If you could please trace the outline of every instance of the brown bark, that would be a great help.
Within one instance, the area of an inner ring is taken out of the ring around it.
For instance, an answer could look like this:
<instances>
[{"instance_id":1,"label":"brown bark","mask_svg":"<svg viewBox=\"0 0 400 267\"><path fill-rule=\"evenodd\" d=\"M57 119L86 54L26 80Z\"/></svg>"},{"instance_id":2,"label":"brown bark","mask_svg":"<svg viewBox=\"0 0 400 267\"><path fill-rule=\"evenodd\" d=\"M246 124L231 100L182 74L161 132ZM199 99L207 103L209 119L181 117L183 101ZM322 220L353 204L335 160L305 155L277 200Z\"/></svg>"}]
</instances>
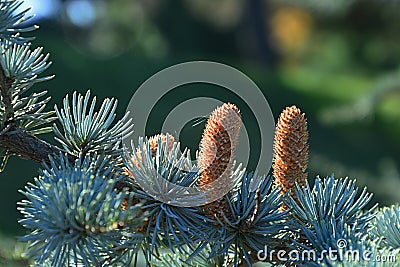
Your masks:
<instances>
[{"instance_id":1,"label":"brown bark","mask_svg":"<svg viewBox=\"0 0 400 267\"><path fill-rule=\"evenodd\" d=\"M38 138L31 133L27 131L16 128L11 128L10 130L0 136L0 147L8 151L9 154L15 154L29 160L32 160L39 163L50 163L49 155L53 154L66 153L66 152L57 147L46 142ZM68 154L68 157L72 163L77 159L73 154Z\"/></svg>"},{"instance_id":2,"label":"brown bark","mask_svg":"<svg viewBox=\"0 0 400 267\"><path fill-rule=\"evenodd\" d=\"M14 118L14 112L11 98L11 94L10 89L13 83L13 81L11 78L7 77L2 67L0 67L0 81L1 91L0 89L1 101L3 102L4 108L4 115L2 123L3 127L5 127L10 124L15 124L13 120Z\"/></svg>"}]
</instances>

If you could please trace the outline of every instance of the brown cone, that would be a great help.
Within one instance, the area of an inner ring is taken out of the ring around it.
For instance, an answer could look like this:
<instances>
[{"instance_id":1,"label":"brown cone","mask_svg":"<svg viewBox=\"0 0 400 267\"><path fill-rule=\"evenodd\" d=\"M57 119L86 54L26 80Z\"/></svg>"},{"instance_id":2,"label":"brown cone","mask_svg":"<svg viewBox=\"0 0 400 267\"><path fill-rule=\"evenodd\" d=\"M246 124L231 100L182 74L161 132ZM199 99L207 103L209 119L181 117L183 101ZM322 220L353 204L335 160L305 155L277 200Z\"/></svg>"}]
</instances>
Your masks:
<instances>
[{"instance_id":1,"label":"brown cone","mask_svg":"<svg viewBox=\"0 0 400 267\"><path fill-rule=\"evenodd\" d=\"M302 187L306 185L307 181L307 174L306 170L308 166L308 156L309 152L308 137L307 120L304 113L301 113L301 110L295 106L291 106L282 111L277 122L274 143L273 173L275 178L274 183L280 187L283 193L287 192L290 188L291 192L291 196L297 201L297 198L295 192L295 186L297 182Z\"/></svg>"},{"instance_id":2,"label":"brown cone","mask_svg":"<svg viewBox=\"0 0 400 267\"><path fill-rule=\"evenodd\" d=\"M161 133L150 137L148 141L150 150L152 157L155 157L157 152L158 144L160 137L163 144L166 144L168 137L168 152L169 150L170 152L173 147L175 140L173 136L171 134L167 133L165 134ZM142 153L141 149L137 146L136 151L137 159L142 162ZM126 173L132 178L133 178L133 174L126 168L125 169ZM133 162L137 167L137 163L135 158L133 158ZM146 152L147 147L143 147L143 151Z\"/></svg>"},{"instance_id":3,"label":"brown cone","mask_svg":"<svg viewBox=\"0 0 400 267\"><path fill-rule=\"evenodd\" d=\"M222 176L226 177L226 179L229 179L232 173L234 152L237 145L241 126L242 124L240 112L238 108L234 105L229 103L225 103L213 111L207 122L200 145L200 151L198 161L198 165L202 173L198 183L201 186L208 185ZM204 210L206 216L212 219L218 218L223 220L223 214L228 217L230 216L230 209L229 205L223 197L221 199L205 205Z\"/></svg>"},{"instance_id":4,"label":"brown cone","mask_svg":"<svg viewBox=\"0 0 400 267\"><path fill-rule=\"evenodd\" d=\"M166 144L168 137L168 151L172 151L171 150L175 141L174 137L170 134L168 133L164 134L162 133L153 136L149 138L148 143L149 141L149 146L152 157L155 157L157 152L159 139L161 138L161 143ZM147 216L142 226L136 229L137 232L143 232L147 230L148 224L148 219ZM142 160L141 148L137 147L136 150L138 158L138 160ZM125 167L125 172L127 173L129 177L133 179L134 177L132 173L126 168ZM124 210L126 209L128 204L128 200L124 200L122 207L123 211ZM140 199L136 199L132 201L132 205L134 205L140 202ZM144 147L142 151L146 151L146 147ZM135 159L133 163L137 164ZM155 223L155 221L152 222Z\"/></svg>"}]
</instances>

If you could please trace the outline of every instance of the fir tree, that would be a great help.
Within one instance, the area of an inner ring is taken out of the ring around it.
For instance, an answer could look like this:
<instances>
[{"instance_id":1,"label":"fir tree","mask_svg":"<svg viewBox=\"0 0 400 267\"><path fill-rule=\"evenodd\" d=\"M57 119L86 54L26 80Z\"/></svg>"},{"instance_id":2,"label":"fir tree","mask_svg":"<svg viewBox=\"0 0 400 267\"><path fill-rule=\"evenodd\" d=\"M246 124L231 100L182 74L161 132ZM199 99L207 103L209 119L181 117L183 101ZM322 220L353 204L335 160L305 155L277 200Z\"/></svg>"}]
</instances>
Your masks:
<instances>
[{"instance_id":1,"label":"fir tree","mask_svg":"<svg viewBox=\"0 0 400 267\"><path fill-rule=\"evenodd\" d=\"M353 179L317 178L313 187L309 184L306 171L308 163L308 133L306 116L295 106L285 109L279 118L275 136L273 176L258 177L234 165L233 160L241 123L240 110L234 104L225 104L215 110L210 117L200 144L199 167L193 166L187 151L180 152L178 142L169 134L162 134L149 138L143 137L131 154L125 153L120 140L134 129L127 114L115 122L116 99L105 99L97 110L96 99L87 92L84 96L76 93L65 97L62 107L47 111L46 92L29 93L29 89L37 83L49 80L53 77L41 75L51 64L48 54L43 54L43 49L31 47L33 38L21 35L38 27L24 27L28 11L15 12L22 2L17 0L1 0L0 6L0 146L4 151L4 157L16 155L42 164L39 176L33 179L21 192L26 198L17 205L22 217L20 223L28 232L22 239L30 245L26 254L33 257L33 266L127 266L134 263L138 253L144 252L147 266L251 266L260 260L275 264L306 266L357 266L362 261L369 266L381 266L377 263L340 257L334 259L326 256L325 251L333 248L343 254L348 250L369 251L374 255L396 255L400 247L400 209L398 204L388 208L377 209L376 205L369 209L365 209L372 196L365 188L360 192ZM228 177L226 186L234 185L233 189L222 198L208 202L205 206L191 207L178 206L162 202L141 188L137 180L154 182L154 171L171 183L184 186L209 185L222 173ZM313 251L317 257L280 257L271 250L298 253ZM36 137L42 133L52 131L59 146L52 145ZM197 171L186 172L176 168L175 161ZM217 158L213 161L211 149L216 149ZM233 132L234 136L227 136L227 127ZM55 120L53 128L48 125Z\"/></svg>"}]
</instances>

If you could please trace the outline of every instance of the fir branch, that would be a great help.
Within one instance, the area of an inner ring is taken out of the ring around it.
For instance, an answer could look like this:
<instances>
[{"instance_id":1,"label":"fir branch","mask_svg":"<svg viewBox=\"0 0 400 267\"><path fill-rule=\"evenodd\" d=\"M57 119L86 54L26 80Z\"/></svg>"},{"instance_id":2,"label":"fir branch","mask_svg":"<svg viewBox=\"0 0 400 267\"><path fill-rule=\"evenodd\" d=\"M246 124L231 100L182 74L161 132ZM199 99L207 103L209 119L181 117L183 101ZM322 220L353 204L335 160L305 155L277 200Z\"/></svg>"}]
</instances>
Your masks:
<instances>
[{"instance_id":1,"label":"fir branch","mask_svg":"<svg viewBox=\"0 0 400 267\"><path fill-rule=\"evenodd\" d=\"M5 133L0 135L0 148L5 149L9 155L16 155L28 160L31 160L41 164L43 163L50 164L49 156L54 155L65 154L70 162L73 163L78 157L65 151L58 147L48 143L45 141L37 137L30 132L19 128L12 127ZM131 188L132 186L128 179L120 179L115 184L115 188L120 191L126 188Z\"/></svg>"},{"instance_id":2,"label":"fir branch","mask_svg":"<svg viewBox=\"0 0 400 267\"><path fill-rule=\"evenodd\" d=\"M355 180L351 180L347 178L343 179L335 179L333 175L323 179L316 177L314 188L310 189L308 182L304 188L297 185L296 192L298 203L295 198L289 198L285 203L292 208L293 213L297 216L299 222L308 222L325 221L332 217L336 220L344 219L347 224L351 226L357 224L359 230L363 230L369 225L367 224L375 215L373 210L378 204L364 212L361 210L369 203L372 198L373 194L368 192L365 187L358 197L359 188L355 185Z\"/></svg>"},{"instance_id":3,"label":"fir branch","mask_svg":"<svg viewBox=\"0 0 400 267\"><path fill-rule=\"evenodd\" d=\"M178 202L183 203L188 199L191 203L195 203L197 198L189 196L183 196L169 189L168 185L175 185L183 187L188 187L196 184L199 176L192 165L188 149L181 153L179 149L179 143L174 142L172 136L161 134L148 139L140 138L137 148L132 147L132 153L124 153L124 160L126 171L130 176L131 186L136 198L143 203L142 208L144 212L148 213L148 220L140 227L139 231L145 233L146 237L142 245L147 260L150 261L152 255L156 253L159 249L165 247L174 252L181 251L184 244L199 243L199 241L211 240L215 232L209 225L212 220L204 216L199 207L186 207L174 206ZM179 200L167 200L161 201L160 197L177 195L183 198ZM148 184L149 186L145 192L139 185ZM204 196L198 196L202 201ZM179 169L177 166L184 167ZM161 175L162 180L158 179ZM191 170L188 172L183 170ZM164 180L167 184L163 184Z\"/></svg>"},{"instance_id":4,"label":"fir branch","mask_svg":"<svg viewBox=\"0 0 400 267\"><path fill-rule=\"evenodd\" d=\"M39 127L54 120L54 111L42 112L50 98L41 99L47 92L43 91L39 93L32 93L26 96L23 95L36 83L46 81L55 76L38 77L41 73L48 69L51 64L48 60L49 55L42 54L42 48L37 48L31 51L29 45L23 45L15 44L11 45L5 44L0 44L0 79L2 107L0 115L1 117L3 132L7 131L7 127L12 126L16 126L30 131L34 134L38 134L51 131L51 127Z\"/></svg>"},{"instance_id":5,"label":"fir branch","mask_svg":"<svg viewBox=\"0 0 400 267\"><path fill-rule=\"evenodd\" d=\"M399 204L390 207L386 207L381 209L377 214L377 216L373 222L374 226L372 232L377 238L383 238L382 242L384 245L392 247L396 249L400 249L400 208Z\"/></svg>"},{"instance_id":6,"label":"fir branch","mask_svg":"<svg viewBox=\"0 0 400 267\"><path fill-rule=\"evenodd\" d=\"M110 157L93 155L78 160L72 165L65 156L61 155L54 159L50 158L50 165L44 167L39 178L35 179L33 184L29 183L22 192L28 199L20 202L18 208L24 217L20 222L23 226L32 231L21 240L31 242L29 254L35 255L39 265L50 259L51 266L69 266L73 265L98 266L108 266L117 263L128 265L134 250L141 241L142 236L133 231L142 223L144 216L140 214L140 206L131 204L127 209L121 209L124 199L132 199L131 194L126 191L117 193L114 189L114 183L122 177L113 172L113 163Z\"/></svg>"},{"instance_id":7,"label":"fir branch","mask_svg":"<svg viewBox=\"0 0 400 267\"><path fill-rule=\"evenodd\" d=\"M226 196L225 198L230 208L230 216L224 216L224 221L218 221L223 230L218 230L226 234L214 244L214 252L210 256L226 255L232 257L233 261L233 266L252 266L252 264L261 260L258 257L258 251L263 251L266 245L272 249L284 249L284 244L288 239L288 211L279 212L279 208L282 204L283 196L278 188L272 188L272 176L258 177L251 174L247 174L242 177L241 185L238 190L232 193L231 197ZM275 257L271 259L267 256L266 261L279 262Z\"/></svg>"},{"instance_id":8,"label":"fir branch","mask_svg":"<svg viewBox=\"0 0 400 267\"><path fill-rule=\"evenodd\" d=\"M26 121L24 126L24 122L22 119L21 124L22 128L20 128L15 119L15 113L14 108L19 102L13 103L12 87L15 80L12 77L12 72L5 70L6 63L7 61L2 53L1 57L0 72L0 87L1 103L0 105L2 118L0 140L0 147L6 150L8 154L15 154L29 160L32 160L39 163L50 163L49 155L63 153L65 152L59 148L48 143L38 138L31 132L26 130L47 122L46 120L33 122L31 118ZM45 107L42 105L37 109L35 110L38 117L43 119L49 115L39 113ZM37 96L29 96L27 102L29 104L34 104L38 98ZM76 159L74 156L69 154L68 157L72 162ZM25 114L19 118L26 119L26 114ZM18 100L23 101L23 99Z\"/></svg>"},{"instance_id":9,"label":"fir branch","mask_svg":"<svg viewBox=\"0 0 400 267\"><path fill-rule=\"evenodd\" d=\"M29 38L19 36L21 32L25 32L32 31L39 27L35 25L31 26L23 26L22 24L34 16L32 15L26 16L30 8L26 9L22 11L16 12L21 6L23 3L23 1L15 0L2 0L0 3L0 42L9 41L22 44L35 39L31 37Z\"/></svg>"},{"instance_id":10,"label":"fir branch","mask_svg":"<svg viewBox=\"0 0 400 267\"><path fill-rule=\"evenodd\" d=\"M1 54L0 60L6 76L12 78L13 82L12 90L16 92L18 95L28 90L33 84L50 80L55 76L53 75L38 77L51 66L52 62L48 61L50 54L43 54L43 47L38 47L32 50L30 44L8 44L0 44Z\"/></svg>"},{"instance_id":11,"label":"fir branch","mask_svg":"<svg viewBox=\"0 0 400 267\"><path fill-rule=\"evenodd\" d=\"M293 216L291 221L292 227L296 232L300 229L299 237L294 238L292 248L298 250L311 250L316 251L318 257L320 257L322 252L330 249L338 249L338 241L343 239L346 243L346 249L356 249L361 252L366 249L364 240L371 226L369 222L373 219L375 215L373 211L375 206L363 212L363 208L368 204L372 197L372 193L368 193L365 187L359 196L357 196L359 189L355 185L355 180L343 179L337 179L336 181L332 175L323 180L317 176L314 187L310 189L308 182L304 188L297 184L296 192L296 198L291 197L284 200L286 205L291 208Z\"/></svg>"},{"instance_id":12,"label":"fir branch","mask_svg":"<svg viewBox=\"0 0 400 267\"><path fill-rule=\"evenodd\" d=\"M51 64L48 54L42 54L42 48L32 49L28 42L34 38L21 37L19 33L34 30L36 26L25 27L23 23L33 16L26 16L29 9L18 11L23 2L19 0L0 0L0 148L6 149L6 155L13 154L44 164L41 174L21 192L27 199L17 203L23 218L20 223L31 232L22 238L30 243L30 255L35 255L40 266L127 266L141 245L149 266L152 260L161 266L169 264L187 266L250 266L259 260L257 252L267 246L277 249L315 250L319 253L328 248L338 248L337 241L343 238L352 249L367 250L373 243L367 233L371 225L369 221L374 217L372 209L362 212L372 197L364 189L358 197L354 181L317 178L314 188L310 189L307 181L308 149L308 133L306 116L295 106L285 109L281 115L277 125L274 148L274 166L275 188L271 177L259 178L249 174L244 175L240 167L234 170L234 155L242 122L238 108L228 103L216 109L209 118L201 143L198 161L201 171L191 162L189 150L181 152L178 144L171 135L158 135L149 139L140 139L138 148L133 149L133 154L123 153L120 140L131 133L132 125L127 114L115 123L117 99L105 99L99 110L95 111L96 99L90 100L90 92L83 96L74 92L71 103L67 95L61 109L55 108L60 127L54 125L53 130L62 148L50 144L34 136L52 129L41 126L53 120L53 112L42 112L50 98L41 99L47 92L24 94L36 83L49 80L52 76L39 77ZM373 234L385 236L381 243L373 244L380 248L384 245L399 249L399 210L397 206L389 210L384 210L376 220ZM182 188L208 187L216 190L202 194L183 194ZM120 168L123 154L129 177L122 175ZM238 184L240 184L220 199L221 190ZM324 258L323 262L305 262L306 267L324 263L335 265ZM226 178L224 183L217 183L221 175ZM280 212L283 202L289 209ZM156 260L159 251L168 251ZM273 258L269 263L278 263L280 259Z\"/></svg>"},{"instance_id":13,"label":"fir branch","mask_svg":"<svg viewBox=\"0 0 400 267\"><path fill-rule=\"evenodd\" d=\"M13 127L11 127L8 132L0 135L0 147L7 150L9 154L14 154L20 156L25 159L32 160L39 163L50 163L49 156L53 154L65 153L63 150L40 139L28 131L20 129ZM71 162L74 162L76 158L74 155L68 153L68 157Z\"/></svg>"},{"instance_id":14,"label":"fir branch","mask_svg":"<svg viewBox=\"0 0 400 267\"><path fill-rule=\"evenodd\" d=\"M155 256L155 258L151 262L151 266L174 267L224 267L233 266L233 259L227 258L223 255L210 258L208 253L211 249L209 245L205 249L198 253L195 257L191 256L190 248L184 249L180 252L176 253L170 253L164 252L159 255Z\"/></svg>"},{"instance_id":15,"label":"fir branch","mask_svg":"<svg viewBox=\"0 0 400 267\"><path fill-rule=\"evenodd\" d=\"M88 153L98 152L99 153L118 155L122 154L121 140L130 135L133 125L128 117L129 113L126 113L122 119L113 124L116 115L115 113L118 101L114 99L105 99L102 104L99 110L95 111L96 98L95 96L89 104L90 96L90 91L86 91L88 92L83 96L74 92L72 98L70 105L68 94L64 99L63 104L63 108L59 110L57 106L55 106L56 113L63 130L60 130L55 124L53 129L56 136L55 138L63 147L69 153L77 155L81 153L84 155Z\"/></svg>"},{"instance_id":16,"label":"fir branch","mask_svg":"<svg viewBox=\"0 0 400 267\"><path fill-rule=\"evenodd\" d=\"M12 102L12 95L11 90L13 82L14 82L12 78L7 76L2 64L0 64L0 87L2 115L2 134L0 134L0 147L7 150L7 153L12 154L16 154L26 159L32 160L40 163L45 162L49 163L48 155L62 152L59 148L49 144L46 142L36 137L31 133L17 127L14 118L14 110ZM70 157L73 161L74 158Z\"/></svg>"}]
</instances>

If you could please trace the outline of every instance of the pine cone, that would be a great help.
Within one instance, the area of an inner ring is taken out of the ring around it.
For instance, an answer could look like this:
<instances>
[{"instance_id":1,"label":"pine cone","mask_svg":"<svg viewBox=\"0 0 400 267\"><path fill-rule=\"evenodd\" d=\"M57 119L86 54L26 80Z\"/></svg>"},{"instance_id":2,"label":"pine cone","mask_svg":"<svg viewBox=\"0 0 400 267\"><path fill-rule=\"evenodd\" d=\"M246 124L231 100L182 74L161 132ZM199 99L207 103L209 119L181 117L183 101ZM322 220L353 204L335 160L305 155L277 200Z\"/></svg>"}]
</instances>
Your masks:
<instances>
[{"instance_id":1,"label":"pine cone","mask_svg":"<svg viewBox=\"0 0 400 267\"><path fill-rule=\"evenodd\" d=\"M168 137L168 151L171 151L173 147L175 140L173 136L171 134L167 133L165 134L161 133L153 136L149 138L148 143L149 141L149 146L152 157L155 157L157 152L159 139L161 139L163 144L166 144ZM142 161L142 152L141 150L138 146L136 149L137 160ZM125 172L132 178L133 178L133 174L126 168L125 167ZM133 162L137 167L137 163L135 158L134 157ZM147 149L145 145L145 147L142 148L145 153Z\"/></svg>"},{"instance_id":2,"label":"pine cone","mask_svg":"<svg viewBox=\"0 0 400 267\"><path fill-rule=\"evenodd\" d=\"M152 157L155 157L157 151L159 139L161 139L161 142L165 145L167 142L167 137L168 139L168 151L171 151L173 147L175 140L173 136L171 134L167 133L166 134L160 133L162 134L155 135L149 138L149 145L152 155Z\"/></svg>"},{"instance_id":3,"label":"pine cone","mask_svg":"<svg viewBox=\"0 0 400 267\"><path fill-rule=\"evenodd\" d=\"M155 157L157 152L159 140L160 139L163 144L166 144L168 137L168 152L169 150L170 152L173 147L175 140L173 136L171 134L167 133L165 134L161 133L153 136L149 138L148 143L149 141L149 146L152 157ZM142 226L136 229L137 232L141 233L146 231L148 226L148 218L146 217L144 222ZM141 150L138 146L136 149L138 158L138 160L142 160L142 157ZM127 173L129 177L133 179L134 177L132 173L126 168L125 167L125 172ZM122 207L123 211L124 210L126 209L128 204L128 200L124 200ZM141 201L138 199L134 199L132 203L133 206ZM144 153L146 151L146 147L144 147L143 149ZM155 221L153 221L154 225ZM136 162L133 163L137 164Z\"/></svg>"},{"instance_id":4,"label":"pine cone","mask_svg":"<svg viewBox=\"0 0 400 267\"><path fill-rule=\"evenodd\" d=\"M234 152L237 145L241 126L242 124L240 111L234 104L226 103L214 110L207 122L200 145L200 151L198 161L198 165L202 172L198 182L200 186L208 185L222 176L229 180L232 173ZM228 217L230 216L230 209L229 205L224 198L205 205L203 208L206 216L212 219L218 218L223 220L223 214Z\"/></svg>"},{"instance_id":5,"label":"pine cone","mask_svg":"<svg viewBox=\"0 0 400 267\"><path fill-rule=\"evenodd\" d=\"M308 142L308 137L307 120L304 113L301 113L301 110L295 106L287 107L280 115L276 128L274 143L274 150L273 169L275 178L274 183L279 186L283 193L285 193L290 189L290 195L298 202L295 192L295 187L296 183L302 187L306 185L307 181L307 172L309 147Z\"/></svg>"}]
</instances>

